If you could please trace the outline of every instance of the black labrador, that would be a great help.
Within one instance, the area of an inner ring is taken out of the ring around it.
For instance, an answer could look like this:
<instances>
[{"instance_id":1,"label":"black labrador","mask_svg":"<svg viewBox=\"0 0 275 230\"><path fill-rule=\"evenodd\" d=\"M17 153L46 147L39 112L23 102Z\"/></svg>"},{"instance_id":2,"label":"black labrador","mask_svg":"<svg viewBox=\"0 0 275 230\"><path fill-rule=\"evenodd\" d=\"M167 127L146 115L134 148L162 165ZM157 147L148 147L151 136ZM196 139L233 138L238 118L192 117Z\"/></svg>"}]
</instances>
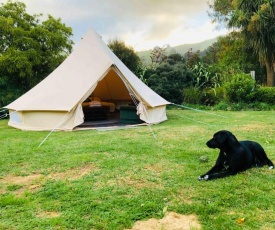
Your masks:
<instances>
[{"instance_id":1,"label":"black labrador","mask_svg":"<svg viewBox=\"0 0 275 230\"><path fill-rule=\"evenodd\" d=\"M265 165L268 165L270 169L274 169L274 165L271 161L267 156L263 148L259 143L252 141L247 140L243 141L238 141L236 137L230 132L226 130L221 130L214 134L213 138L209 140L206 144L209 148L216 148L220 149L219 155L215 165L208 172L203 175L199 176L198 180L208 180L215 179L237 174L237 173L253 167L261 167Z\"/></svg>"}]
</instances>

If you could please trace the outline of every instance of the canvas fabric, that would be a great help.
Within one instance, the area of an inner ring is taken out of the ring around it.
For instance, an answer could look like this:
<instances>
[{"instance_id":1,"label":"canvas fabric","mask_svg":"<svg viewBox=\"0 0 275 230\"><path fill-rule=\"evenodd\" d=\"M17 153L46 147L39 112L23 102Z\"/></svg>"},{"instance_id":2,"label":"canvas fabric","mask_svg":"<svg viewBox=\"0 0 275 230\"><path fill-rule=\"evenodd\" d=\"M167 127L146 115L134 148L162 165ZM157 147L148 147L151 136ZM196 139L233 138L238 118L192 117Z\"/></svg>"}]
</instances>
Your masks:
<instances>
[{"instance_id":1,"label":"canvas fabric","mask_svg":"<svg viewBox=\"0 0 275 230\"><path fill-rule=\"evenodd\" d=\"M6 106L9 111L10 116L9 125L24 130L71 130L84 122L84 116L81 104L92 93L97 95L104 101L132 100L134 98L137 102L139 107L138 112L141 119L148 123L158 123L166 120L166 105L170 103L156 93L145 84L136 76L122 63L102 40L100 36L94 31L90 30L80 42L76 48L61 65L56 68L53 72L42 81L26 93L13 102Z\"/></svg>"}]
</instances>

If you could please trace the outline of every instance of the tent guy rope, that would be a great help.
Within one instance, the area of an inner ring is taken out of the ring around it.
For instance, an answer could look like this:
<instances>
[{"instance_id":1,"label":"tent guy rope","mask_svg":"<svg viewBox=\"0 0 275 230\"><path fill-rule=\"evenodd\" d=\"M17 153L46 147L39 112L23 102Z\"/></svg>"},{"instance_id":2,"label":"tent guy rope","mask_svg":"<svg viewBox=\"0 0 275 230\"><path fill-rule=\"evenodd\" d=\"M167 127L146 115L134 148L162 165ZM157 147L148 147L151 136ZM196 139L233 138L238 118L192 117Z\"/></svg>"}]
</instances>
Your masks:
<instances>
[{"instance_id":1,"label":"tent guy rope","mask_svg":"<svg viewBox=\"0 0 275 230\"><path fill-rule=\"evenodd\" d=\"M188 120L195 121L195 122L210 126L216 126L214 125L213 125L206 123L193 119L186 117L188 116L176 115L177 116L182 117L180 118L184 118Z\"/></svg>"},{"instance_id":2,"label":"tent guy rope","mask_svg":"<svg viewBox=\"0 0 275 230\"><path fill-rule=\"evenodd\" d=\"M228 118L228 117L220 115L213 113L208 112L206 111L193 108L187 106L179 105L174 103L170 103L173 105L184 108L191 110L194 110L195 111L204 113L220 117L224 118Z\"/></svg>"},{"instance_id":3,"label":"tent guy rope","mask_svg":"<svg viewBox=\"0 0 275 230\"><path fill-rule=\"evenodd\" d=\"M63 121L63 119L67 116L70 111L68 111L58 122L57 124L49 133L42 141L39 145L38 148L41 146L42 146L42 145L53 132L60 126Z\"/></svg>"},{"instance_id":4,"label":"tent guy rope","mask_svg":"<svg viewBox=\"0 0 275 230\"><path fill-rule=\"evenodd\" d=\"M129 91L130 96L132 99L137 109L138 105L138 103L135 97L134 98L134 94L133 94L130 92ZM157 137L153 130L151 126L151 124L146 125L148 126L155 140L156 138L157 140ZM146 110L145 112L147 112Z\"/></svg>"}]
</instances>

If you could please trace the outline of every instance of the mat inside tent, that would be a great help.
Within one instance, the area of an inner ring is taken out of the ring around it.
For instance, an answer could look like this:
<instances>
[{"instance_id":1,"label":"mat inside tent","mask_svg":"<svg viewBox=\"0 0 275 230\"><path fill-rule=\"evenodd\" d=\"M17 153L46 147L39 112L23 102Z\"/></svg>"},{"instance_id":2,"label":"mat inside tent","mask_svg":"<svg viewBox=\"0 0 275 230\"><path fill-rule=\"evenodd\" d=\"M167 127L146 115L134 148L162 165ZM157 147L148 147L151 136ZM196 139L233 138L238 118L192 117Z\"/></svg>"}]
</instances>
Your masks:
<instances>
[{"instance_id":1,"label":"mat inside tent","mask_svg":"<svg viewBox=\"0 0 275 230\"><path fill-rule=\"evenodd\" d=\"M84 130L95 129L99 131L104 131L121 129L132 128L143 125L148 125L145 123L140 123L136 124L128 123L122 123L120 120L119 113L114 113L108 117L108 119L99 120L87 121L86 121L80 125L74 128L74 131Z\"/></svg>"}]
</instances>

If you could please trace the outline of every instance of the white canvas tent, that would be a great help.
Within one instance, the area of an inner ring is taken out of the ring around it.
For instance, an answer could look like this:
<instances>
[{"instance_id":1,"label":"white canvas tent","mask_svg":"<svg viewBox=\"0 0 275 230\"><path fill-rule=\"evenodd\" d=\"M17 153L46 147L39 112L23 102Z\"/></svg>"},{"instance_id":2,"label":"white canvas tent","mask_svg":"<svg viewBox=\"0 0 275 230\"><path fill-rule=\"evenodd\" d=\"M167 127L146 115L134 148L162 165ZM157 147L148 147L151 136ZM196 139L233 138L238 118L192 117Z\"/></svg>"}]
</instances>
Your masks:
<instances>
[{"instance_id":1,"label":"white canvas tent","mask_svg":"<svg viewBox=\"0 0 275 230\"><path fill-rule=\"evenodd\" d=\"M84 122L84 116L82 107L82 103L89 95L94 94L94 96L100 97L102 101L111 101L115 103L119 101L135 100L138 104L137 109L140 119L147 123L152 124L161 122L166 120L166 105L170 103L164 99L153 91L132 73L114 54L95 31L90 30L83 38L75 49L62 64L58 67L47 77L32 89L4 108L8 108L10 117L9 124L10 126L24 130L71 130Z\"/></svg>"}]
</instances>

